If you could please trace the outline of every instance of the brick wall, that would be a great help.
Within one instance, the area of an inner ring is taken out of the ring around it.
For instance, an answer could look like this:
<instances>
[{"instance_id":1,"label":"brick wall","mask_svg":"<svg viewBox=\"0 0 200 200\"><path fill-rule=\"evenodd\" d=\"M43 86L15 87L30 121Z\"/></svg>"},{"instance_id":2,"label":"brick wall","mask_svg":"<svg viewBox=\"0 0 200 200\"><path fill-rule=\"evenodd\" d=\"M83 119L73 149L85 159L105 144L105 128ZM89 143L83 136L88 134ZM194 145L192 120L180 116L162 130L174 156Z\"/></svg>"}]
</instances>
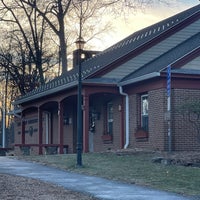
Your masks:
<instances>
[{"instance_id":1,"label":"brick wall","mask_svg":"<svg viewBox=\"0 0 200 200\"><path fill-rule=\"evenodd\" d=\"M94 138L94 151L97 152L109 150L118 149L120 148L121 134L121 113L120 109L121 105L121 97L117 96L114 98L112 100L114 112L113 125L113 140L111 141L103 141L102 136L106 132L105 121L105 114L106 116L105 105L106 105L104 101L103 100L98 102L98 106L100 106L101 113L100 120L96 120L95 125L96 125L95 130L95 132L93 136Z\"/></svg>"},{"instance_id":2,"label":"brick wall","mask_svg":"<svg viewBox=\"0 0 200 200\"><path fill-rule=\"evenodd\" d=\"M196 90L182 89L175 89L173 92L173 97L172 95L173 101L172 107L173 113L173 124L172 122L173 133L172 131L174 142L174 149L177 151L195 151L200 150L200 144L197 139L197 131L188 120L189 119L184 118L182 114L179 113L179 110L180 106L187 102L196 101L196 100L200 101L200 91Z\"/></svg>"},{"instance_id":3,"label":"brick wall","mask_svg":"<svg viewBox=\"0 0 200 200\"><path fill-rule=\"evenodd\" d=\"M166 121L164 121L164 114L167 110L167 102L165 101L166 99L166 90L164 89L158 89L149 92L149 142L152 146L153 149L160 150L166 150L166 140L167 130Z\"/></svg>"},{"instance_id":4,"label":"brick wall","mask_svg":"<svg viewBox=\"0 0 200 200\"><path fill-rule=\"evenodd\" d=\"M135 133L140 123L141 119L140 112L140 100L141 94L144 94L145 84L140 91L135 92L137 88L131 88L129 96L129 102L130 114L129 118L130 138L130 143L129 148L146 148L155 150L168 151L167 122L165 119L165 114L167 110L167 105L166 88L161 87L157 88L149 89L148 93L149 109L149 134L147 139L143 140L136 140ZM95 152L120 149L122 144L121 139L121 135L126 133L121 122L123 113L121 109L125 105L122 105L122 95L113 95L109 94L104 95L100 94L94 97L91 97L90 101L91 105L95 107L98 112L100 112L100 118L95 120L95 131L93 135L93 146ZM200 94L199 90L183 89L172 89L172 150L179 151L200 150L200 144L197 140L197 133L195 129L189 122L184 120L182 115L177 111L180 105L188 101L200 100ZM37 113L31 113L23 118L26 120L26 132L25 136L26 140L25 143L34 144L38 143L38 126L36 121L34 121L37 117ZM106 124L106 108L105 106L108 101L112 101L114 110L113 133L113 141L103 141L102 136L106 131L105 122ZM73 134L74 130L73 124L76 122L72 122L72 124L66 125L64 127L64 144L69 144L69 153L73 153L75 150ZM21 119L15 121L15 144L21 144ZM54 135L52 143L59 143L58 134L57 117L55 113L53 128ZM32 154L38 154L38 148L34 147L30 150ZM68 115L72 117L74 113L70 109ZM43 132L43 143L45 143L45 132ZM43 127L45 127L45 120L43 120ZM16 151L21 150L16 147Z\"/></svg>"},{"instance_id":5,"label":"brick wall","mask_svg":"<svg viewBox=\"0 0 200 200\"><path fill-rule=\"evenodd\" d=\"M136 140L135 134L137 127L140 122L140 94L134 94L130 95L130 148L144 148L151 149L155 150L168 151L168 127L167 122L165 119L165 114L167 110L167 105L166 88L162 89L153 90L148 92L149 108L149 136L147 140ZM172 126L171 124L172 144L172 151L193 151L200 150L200 144L197 139L197 130L191 124L188 120L184 119L182 115L178 111L179 108L183 103L191 101L195 101L200 99L200 93L198 90L180 89L173 89L171 98L172 104L171 112L172 112L171 118Z\"/></svg>"},{"instance_id":6,"label":"brick wall","mask_svg":"<svg viewBox=\"0 0 200 200\"><path fill-rule=\"evenodd\" d=\"M135 138L135 134L141 122L140 107L141 106L140 102L141 94L136 94L130 95L130 126L130 147L133 148L146 148L156 150L164 150L165 148L164 142L166 133L165 128L164 114L166 106L165 103L165 90L163 89L159 89L157 90L153 90L148 92L149 110L149 134L148 139L138 140Z\"/></svg>"}]
</instances>

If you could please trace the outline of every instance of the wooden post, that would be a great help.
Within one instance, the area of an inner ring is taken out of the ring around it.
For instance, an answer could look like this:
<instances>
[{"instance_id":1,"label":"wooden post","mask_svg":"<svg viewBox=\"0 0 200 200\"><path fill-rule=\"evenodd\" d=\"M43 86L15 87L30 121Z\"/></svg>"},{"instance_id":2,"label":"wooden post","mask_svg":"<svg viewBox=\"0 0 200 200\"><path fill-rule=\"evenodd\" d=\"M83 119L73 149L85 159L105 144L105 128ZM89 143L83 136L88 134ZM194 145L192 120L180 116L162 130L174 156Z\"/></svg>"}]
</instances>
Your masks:
<instances>
[{"instance_id":1,"label":"wooden post","mask_svg":"<svg viewBox=\"0 0 200 200\"><path fill-rule=\"evenodd\" d=\"M23 115L21 122L21 133L22 133L21 138L21 142L24 146L25 142L25 120Z\"/></svg>"},{"instance_id":2,"label":"wooden post","mask_svg":"<svg viewBox=\"0 0 200 200\"><path fill-rule=\"evenodd\" d=\"M63 103L59 102L58 105L58 133L59 133L58 135L59 139L58 137L59 145L59 153L62 154L64 153L63 148L63 138L64 140L63 135L63 122L64 122L63 118L64 112L62 111L64 111L63 107Z\"/></svg>"},{"instance_id":3,"label":"wooden post","mask_svg":"<svg viewBox=\"0 0 200 200\"><path fill-rule=\"evenodd\" d=\"M89 97L88 95L84 95L83 98L83 152L89 152Z\"/></svg>"},{"instance_id":4,"label":"wooden post","mask_svg":"<svg viewBox=\"0 0 200 200\"><path fill-rule=\"evenodd\" d=\"M39 107L38 109L38 135L39 139L38 137L39 143L39 155L43 154L42 147L43 138L42 125L42 111Z\"/></svg>"}]
</instances>

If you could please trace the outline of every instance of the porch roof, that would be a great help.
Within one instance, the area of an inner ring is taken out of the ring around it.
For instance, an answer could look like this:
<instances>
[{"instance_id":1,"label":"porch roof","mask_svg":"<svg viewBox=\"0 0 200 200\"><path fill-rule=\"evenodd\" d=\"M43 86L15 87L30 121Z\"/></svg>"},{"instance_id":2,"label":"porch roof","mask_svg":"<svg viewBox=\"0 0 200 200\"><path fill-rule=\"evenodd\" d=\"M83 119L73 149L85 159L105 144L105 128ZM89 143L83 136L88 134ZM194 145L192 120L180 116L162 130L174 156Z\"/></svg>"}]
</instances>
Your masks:
<instances>
[{"instance_id":1,"label":"porch roof","mask_svg":"<svg viewBox=\"0 0 200 200\"><path fill-rule=\"evenodd\" d=\"M87 60L82 63L82 78L85 82L90 81L90 83L96 83L97 79L94 75L98 72L105 69L113 63L119 62L121 60L129 54L135 51L139 48L158 38L163 34L164 34L175 27L183 24L185 20L195 16L195 15L200 13L200 4L180 13L148 27L136 32L119 42L109 48L98 54L94 57ZM78 80L78 69L74 67L74 69L62 75L32 91L23 96L19 97L14 103L16 105L20 104L51 94L77 86ZM142 68L122 79L123 83L128 80L133 78L139 76L153 72L159 71L161 66L166 66L166 63L171 63L178 58L176 57L170 56L170 52L167 52L164 56L153 61L147 65L143 66ZM116 83L121 81L119 80L115 80L107 79L108 83ZM162 65L162 64L165 59L169 60ZM98 83L102 81L107 81L98 79ZM175 52L179 50L174 49ZM94 78L93 82L91 78ZM186 53L186 51L183 52ZM158 64L155 63L158 62Z\"/></svg>"}]
</instances>

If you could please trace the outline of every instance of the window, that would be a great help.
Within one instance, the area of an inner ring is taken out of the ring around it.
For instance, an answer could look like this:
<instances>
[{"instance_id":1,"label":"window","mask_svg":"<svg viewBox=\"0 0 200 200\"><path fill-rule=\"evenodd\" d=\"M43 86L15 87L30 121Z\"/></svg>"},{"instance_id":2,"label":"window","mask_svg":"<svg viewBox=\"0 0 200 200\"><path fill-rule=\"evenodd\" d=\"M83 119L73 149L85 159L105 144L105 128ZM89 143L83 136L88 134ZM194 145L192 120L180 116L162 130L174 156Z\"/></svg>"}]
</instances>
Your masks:
<instances>
[{"instance_id":1,"label":"window","mask_svg":"<svg viewBox=\"0 0 200 200\"><path fill-rule=\"evenodd\" d=\"M146 94L144 95L142 95L141 98L141 127L146 131L148 131L148 112L149 108L148 95Z\"/></svg>"},{"instance_id":2,"label":"window","mask_svg":"<svg viewBox=\"0 0 200 200\"><path fill-rule=\"evenodd\" d=\"M110 101L107 105L107 130L108 134L112 135L113 133L113 103L111 102Z\"/></svg>"}]
</instances>

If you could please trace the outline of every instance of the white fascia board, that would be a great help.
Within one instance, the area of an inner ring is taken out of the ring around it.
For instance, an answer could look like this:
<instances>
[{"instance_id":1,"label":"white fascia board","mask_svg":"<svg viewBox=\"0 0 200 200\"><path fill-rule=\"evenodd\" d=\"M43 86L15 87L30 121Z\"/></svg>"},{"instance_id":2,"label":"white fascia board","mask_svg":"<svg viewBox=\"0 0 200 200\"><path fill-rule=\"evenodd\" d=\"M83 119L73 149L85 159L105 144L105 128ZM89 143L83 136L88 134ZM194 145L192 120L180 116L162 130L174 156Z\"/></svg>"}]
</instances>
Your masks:
<instances>
[{"instance_id":1,"label":"white fascia board","mask_svg":"<svg viewBox=\"0 0 200 200\"><path fill-rule=\"evenodd\" d=\"M160 72L153 72L148 74L135 78L125 81L119 83L118 86L123 86L135 83L149 79L153 78L158 77L160 76Z\"/></svg>"}]
</instances>

